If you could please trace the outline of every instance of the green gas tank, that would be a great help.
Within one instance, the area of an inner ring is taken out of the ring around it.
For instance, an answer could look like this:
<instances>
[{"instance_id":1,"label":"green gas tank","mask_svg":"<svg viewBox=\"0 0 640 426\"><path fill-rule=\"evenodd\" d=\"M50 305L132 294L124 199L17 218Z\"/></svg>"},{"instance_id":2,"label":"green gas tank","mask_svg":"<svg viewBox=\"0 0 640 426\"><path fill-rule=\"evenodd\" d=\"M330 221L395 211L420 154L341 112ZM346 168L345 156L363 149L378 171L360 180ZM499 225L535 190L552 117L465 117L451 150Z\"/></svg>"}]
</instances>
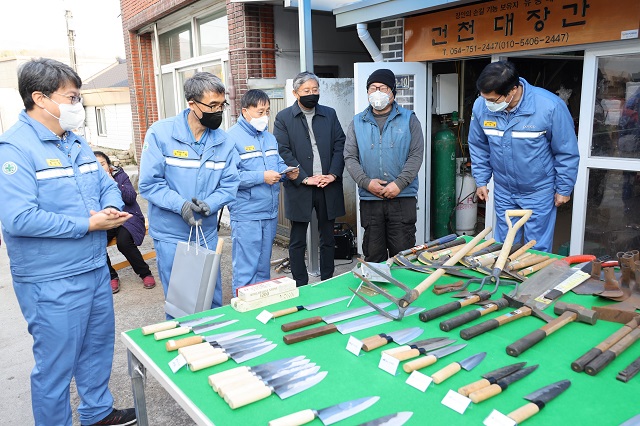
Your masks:
<instances>
[{"instance_id":1,"label":"green gas tank","mask_svg":"<svg viewBox=\"0 0 640 426\"><path fill-rule=\"evenodd\" d=\"M432 166L431 193L432 229L433 237L438 238L449 234L455 231L455 217L454 210L455 206L456 164L455 159L456 141L456 137L453 131L444 123L442 123L440 129L435 135L432 142Z\"/></svg>"}]
</instances>

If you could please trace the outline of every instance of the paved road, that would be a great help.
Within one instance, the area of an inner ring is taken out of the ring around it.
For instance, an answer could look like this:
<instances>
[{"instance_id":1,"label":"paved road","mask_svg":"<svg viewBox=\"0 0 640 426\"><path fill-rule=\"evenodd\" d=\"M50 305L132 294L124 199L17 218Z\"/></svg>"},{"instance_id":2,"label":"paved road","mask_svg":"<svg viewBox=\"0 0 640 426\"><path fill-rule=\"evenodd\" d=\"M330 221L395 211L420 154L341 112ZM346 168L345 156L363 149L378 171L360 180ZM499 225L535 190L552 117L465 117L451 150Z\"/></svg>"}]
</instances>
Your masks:
<instances>
[{"instance_id":1,"label":"paved road","mask_svg":"<svg viewBox=\"0 0 640 426\"><path fill-rule=\"evenodd\" d=\"M9 262L6 250L3 244L0 248L0 322L2 326L1 336L5 346L0 353L0 417L2 424L21 425L34 424L31 409L29 377L34 362L31 351L32 339L28 332L14 293L9 270ZM116 408L131 407L133 403L130 379L127 373L126 350L120 339L121 332L164 320L163 306L164 300L160 282L154 289L145 290L140 279L129 267L120 271L121 291L113 296L116 322L116 341L110 388L114 396ZM150 376L146 385L147 408L151 425L176 426L186 426L195 424L161 386ZM225 240L221 263L224 286L223 299L227 304L231 296L231 245L230 230L224 224L219 235ZM79 424L76 409L79 403L79 398L73 382L71 388L71 402L74 413L74 426ZM354 265L344 260L336 260L336 274L350 271ZM288 256L286 249L274 244L272 259L280 259ZM110 247L109 252L112 262L116 263L125 259L114 247ZM147 236L141 248L143 253L152 249L152 240ZM157 280L157 268L155 259L148 261L152 271ZM146 201L138 197L143 211L146 212ZM310 277L310 282L318 281L318 278ZM282 276L272 271L272 276Z\"/></svg>"}]
</instances>

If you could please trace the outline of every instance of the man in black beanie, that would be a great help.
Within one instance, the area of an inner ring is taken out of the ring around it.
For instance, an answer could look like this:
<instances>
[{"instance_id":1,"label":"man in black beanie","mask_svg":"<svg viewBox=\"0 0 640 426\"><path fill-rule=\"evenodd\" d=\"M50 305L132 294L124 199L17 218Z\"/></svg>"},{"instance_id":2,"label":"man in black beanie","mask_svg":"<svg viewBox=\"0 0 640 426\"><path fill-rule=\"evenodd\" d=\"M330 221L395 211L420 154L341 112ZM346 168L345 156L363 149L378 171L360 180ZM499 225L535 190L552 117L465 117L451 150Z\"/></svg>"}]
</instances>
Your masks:
<instances>
[{"instance_id":1,"label":"man in black beanie","mask_svg":"<svg viewBox=\"0 0 640 426\"><path fill-rule=\"evenodd\" d=\"M370 105L362 112L356 115L349 126L345 141L344 156L346 169L359 187L361 225L365 230L363 240L363 253L367 262L381 262L403 250L415 246L416 238L418 175L424 156L424 140L420 123L414 112L402 107L395 102L396 86L394 73L388 69L380 69L373 72L367 80L367 92Z\"/></svg>"}]
</instances>

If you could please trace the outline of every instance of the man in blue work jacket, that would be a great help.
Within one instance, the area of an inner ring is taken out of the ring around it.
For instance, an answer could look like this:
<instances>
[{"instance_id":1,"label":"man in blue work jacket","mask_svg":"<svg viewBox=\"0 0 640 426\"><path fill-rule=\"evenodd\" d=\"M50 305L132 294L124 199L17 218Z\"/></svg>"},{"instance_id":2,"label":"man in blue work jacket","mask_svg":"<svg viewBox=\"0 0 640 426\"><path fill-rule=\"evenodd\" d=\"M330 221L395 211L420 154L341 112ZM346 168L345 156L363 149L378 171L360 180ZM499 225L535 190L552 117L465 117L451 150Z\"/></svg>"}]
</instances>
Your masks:
<instances>
[{"instance_id":1,"label":"man in blue work jacket","mask_svg":"<svg viewBox=\"0 0 640 426\"><path fill-rule=\"evenodd\" d=\"M109 272L106 263L106 230L121 226L131 215L122 211L123 201L115 182L107 176L84 139L72 132L84 124L84 110L80 95L81 79L69 66L54 60L41 58L25 62L18 71L18 86L25 108L20 114L18 122L0 137L0 219L9 257L15 293L33 340L34 368L31 375L31 391L33 415L36 425L71 425L70 382L74 376L81 402L78 408L81 424L128 425L136 422L135 409L115 410L108 386L112 365L115 330L114 315ZM29 423L26 418L12 423Z\"/></svg>"},{"instance_id":2,"label":"man in blue work jacket","mask_svg":"<svg viewBox=\"0 0 640 426\"><path fill-rule=\"evenodd\" d=\"M235 198L239 182L236 165L237 157L233 144L229 143L225 133L220 127L226 105L224 85L219 78L209 72L198 72L184 82L184 93L188 107L176 116L156 122L147 130L141 158L139 186L140 194L149 201L149 233L154 240L159 275L166 298L178 241L188 241L191 227L201 224L208 247L216 247L218 238L216 212ZM211 308L222 306L222 279L218 271L218 279Z\"/></svg>"},{"instance_id":3,"label":"man in blue work jacket","mask_svg":"<svg viewBox=\"0 0 640 426\"><path fill-rule=\"evenodd\" d=\"M497 222L493 238L503 242L509 229L504 216L505 211L511 209L530 209L534 212L524 227L524 237L527 241L536 240L535 249L551 253L557 207L569 201L577 176L579 156L574 124L565 102L556 95L544 89L533 86L519 76L513 64L507 61L488 64L478 78L476 85L480 95L473 107L468 140L472 163L472 173L476 181L478 198L486 201L488 197L487 184L493 175L495 187L495 207ZM521 228L514 241L521 241L523 234Z\"/></svg>"},{"instance_id":4,"label":"man in blue work jacket","mask_svg":"<svg viewBox=\"0 0 640 426\"><path fill-rule=\"evenodd\" d=\"M241 101L242 113L237 122L227 133L229 140L233 142L240 159L238 167L240 183L236 199L229 206L232 231L233 293L234 297L238 287L270 279L270 261L273 242L276 235L280 185L280 181L284 179L287 166L278 153L278 146L275 137L267 131L270 111L270 101L268 95L261 90L251 89L244 94ZM287 178L296 179L300 169L296 168L286 173Z\"/></svg>"}]
</instances>

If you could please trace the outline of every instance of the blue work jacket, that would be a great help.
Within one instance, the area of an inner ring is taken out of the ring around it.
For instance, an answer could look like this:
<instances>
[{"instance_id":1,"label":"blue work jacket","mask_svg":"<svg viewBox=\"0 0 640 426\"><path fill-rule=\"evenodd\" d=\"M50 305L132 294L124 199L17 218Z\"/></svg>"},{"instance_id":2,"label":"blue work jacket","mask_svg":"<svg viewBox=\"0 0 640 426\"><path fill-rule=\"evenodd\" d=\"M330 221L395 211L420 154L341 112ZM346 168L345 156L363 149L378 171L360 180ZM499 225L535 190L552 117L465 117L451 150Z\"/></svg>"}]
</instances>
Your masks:
<instances>
[{"instance_id":1,"label":"blue work jacket","mask_svg":"<svg viewBox=\"0 0 640 426\"><path fill-rule=\"evenodd\" d=\"M194 137L188 125L187 117L191 110L187 108L176 116L156 122L147 131L141 157L139 187L140 194L149 201L149 234L155 239L165 242L175 243L188 240L190 228L181 217L181 210L184 203L195 197L207 203L211 210L211 215L206 217L194 212L196 220L202 218L202 228L208 241L217 237L217 219L216 212L235 198L237 192L239 181L236 165L238 160L232 143L228 141L224 131L207 129L200 142L205 144L201 156L192 145Z\"/></svg>"},{"instance_id":2,"label":"blue work jacket","mask_svg":"<svg viewBox=\"0 0 640 426\"><path fill-rule=\"evenodd\" d=\"M99 211L109 206L122 209L123 203L120 192L115 182L106 175L86 141L72 132L67 132L66 138L61 139L41 123L30 117L24 109L20 114L18 122L0 137L0 219L10 261L11 272L14 280L20 282L33 282L50 281L77 275L99 268L106 264L106 231L88 232L90 211ZM60 148L62 144L70 146L68 153Z\"/></svg>"},{"instance_id":3,"label":"blue work jacket","mask_svg":"<svg viewBox=\"0 0 640 426\"><path fill-rule=\"evenodd\" d=\"M413 112L400 106L394 101L392 109L385 123L381 133L370 106L354 117L353 124L358 148L360 164L367 176L372 179L379 179L389 182L394 181L401 173L409 155L411 141L410 120ZM397 197L413 197L417 195L419 185L417 176L412 182L399 193ZM359 188L359 197L364 200L381 200L364 188Z\"/></svg>"},{"instance_id":4,"label":"blue work jacket","mask_svg":"<svg viewBox=\"0 0 640 426\"><path fill-rule=\"evenodd\" d=\"M566 105L562 99L547 90L530 85L527 81L520 78L524 93L519 106L509 112L490 112L486 106L483 98L478 98L473 107L468 140L472 163L472 172L478 187L487 185L493 174L496 190L503 194L522 195L551 190L561 195L570 196L576 181L579 161L579 155L574 123Z\"/></svg>"},{"instance_id":5,"label":"blue work jacket","mask_svg":"<svg viewBox=\"0 0 640 426\"><path fill-rule=\"evenodd\" d=\"M258 132L254 127L241 116L236 124L227 131L227 137L234 145L240 159L238 167L240 182L236 199L229 204L230 218L235 221L243 221L272 219L277 217L280 187L279 183L271 185L264 182L264 172L270 170L281 172L285 170L287 166L279 155L277 142L274 136L267 131Z\"/></svg>"}]
</instances>

